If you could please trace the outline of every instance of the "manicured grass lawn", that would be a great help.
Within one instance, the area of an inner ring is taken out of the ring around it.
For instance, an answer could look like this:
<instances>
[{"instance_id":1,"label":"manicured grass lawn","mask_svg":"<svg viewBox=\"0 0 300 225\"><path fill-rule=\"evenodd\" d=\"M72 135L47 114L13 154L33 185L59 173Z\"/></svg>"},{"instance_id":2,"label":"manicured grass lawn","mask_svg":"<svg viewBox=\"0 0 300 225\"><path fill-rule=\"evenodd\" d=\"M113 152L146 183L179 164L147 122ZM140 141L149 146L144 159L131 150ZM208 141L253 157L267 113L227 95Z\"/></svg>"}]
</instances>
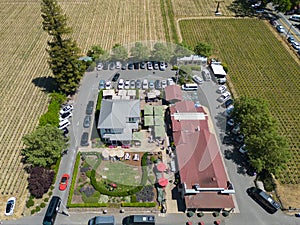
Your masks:
<instances>
[{"instance_id":1,"label":"manicured grass lawn","mask_svg":"<svg viewBox=\"0 0 300 225\"><path fill-rule=\"evenodd\" d=\"M99 169L97 169L98 174L102 176L106 176L108 180L109 180L116 183L129 186L136 186L140 184L142 175L141 169L142 168L129 165L124 162L120 162L118 161L114 162L106 161L102 161Z\"/></svg>"},{"instance_id":2,"label":"manicured grass lawn","mask_svg":"<svg viewBox=\"0 0 300 225\"><path fill-rule=\"evenodd\" d=\"M232 82L234 88L238 96L247 96L265 98L269 103L271 112L279 122L280 132L288 139L290 146L290 150L293 156L289 162L288 167L280 177L281 183L300 184L300 140L299 136L300 130L300 91L299 87L300 67L299 60L292 56L282 43L274 35L265 22L257 19L199 19L197 20L190 20L180 21L180 27L183 39L189 45L194 46L199 42L206 42L212 44L214 51L214 55L222 61L227 63L229 70L228 74Z\"/></svg>"}]
</instances>

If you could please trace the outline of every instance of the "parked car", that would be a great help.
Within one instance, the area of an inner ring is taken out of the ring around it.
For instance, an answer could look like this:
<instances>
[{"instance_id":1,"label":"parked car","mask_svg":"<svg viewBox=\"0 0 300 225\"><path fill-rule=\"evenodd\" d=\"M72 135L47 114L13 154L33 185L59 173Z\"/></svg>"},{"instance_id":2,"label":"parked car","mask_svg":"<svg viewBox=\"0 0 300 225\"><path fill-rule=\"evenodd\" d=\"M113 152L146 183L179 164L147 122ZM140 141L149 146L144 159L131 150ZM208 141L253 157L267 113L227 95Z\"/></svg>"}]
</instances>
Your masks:
<instances>
[{"instance_id":1,"label":"parked car","mask_svg":"<svg viewBox=\"0 0 300 225\"><path fill-rule=\"evenodd\" d=\"M147 62L147 69L149 70L153 70L152 62L148 61L150 62Z\"/></svg>"},{"instance_id":2,"label":"parked car","mask_svg":"<svg viewBox=\"0 0 300 225\"><path fill-rule=\"evenodd\" d=\"M241 134L239 135L235 138L235 141L238 143L243 143L244 141L244 136L245 135Z\"/></svg>"},{"instance_id":3,"label":"parked car","mask_svg":"<svg viewBox=\"0 0 300 225\"><path fill-rule=\"evenodd\" d=\"M154 89L155 88L154 81L152 80L150 80L148 85L149 87L149 89Z\"/></svg>"},{"instance_id":4,"label":"parked car","mask_svg":"<svg viewBox=\"0 0 300 225\"><path fill-rule=\"evenodd\" d=\"M113 76L112 81L115 82L119 79L120 75L120 73L117 73Z\"/></svg>"},{"instance_id":5,"label":"parked car","mask_svg":"<svg viewBox=\"0 0 300 225\"><path fill-rule=\"evenodd\" d=\"M61 121L66 120L64 119L68 119L72 117L72 112L70 111L71 112L67 112L63 114L60 114L59 119Z\"/></svg>"},{"instance_id":6,"label":"parked car","mask_svg":"<svg viewBox=\"0 0 300 225\"><path fill-rule=\"evenodd\" d=\"M231 131L231 133L235 134L235 135L239 133L240 131L240 125L238 124L236 124Z\"/></svg>"},{"instance_id":7,"label":"parked car","mask_svg":"<svg viewBox=\"0 0 300 225\"><path fill-rule=\"evenodd\" d=\"M115 68L115 63L113 62L112 61L109 65L109 69L112 70L116 69Z\"/></svg>"},{"instance_id":8,"label":"parked car","mask_svg":"<svg viewBox=\"0 0 300 225\"><path fill-rule=\"evenodd\" d=\"M154 70L158 70L159 68L159 66L157 62L153 62L153 66Z\"/></svg>"},{"instance_id":9,"label":"parked car","mask_svg":"<svg viewBox=\"0 0 300 225\"><path fill-rule=\"evenodd\" d=\"M91 115L86 115L84 119L83 126L85 128L89 128L90 127L91 119Z\"/></svg>"},{"instance_id":10,"label":"parked car","mask_svg":"<svg viewBox=\"0 0 300 225\"><path fill-rule=\"evenodd\" d=\"M165 63L164 62L160 62L159 64L159 68L161 71L165 71L166 69Z\"/></svg>"},{"instance_id":11,"label":"parked car","mask_svg":"<svg viewBox=\"0 0 300 225\"><path fill-rule=\"evenodd\" d=\"M92 218L88 221L88 225L115 225L116 223L114 217L115 216L96 216Z\"/></svg>"},{"instance_id":12,"label":"parked car","mask_svg":"<svg viewBox=\"0 0 300 225\"><path fill-rule=\"evenodd\" d=\"M194 75L193 74L192 78L194 82L198 84L202 84L203 82L203 80L200 76Z\"/></svg>"},{"instance_id":13,"label":"parked car","mask_svg":"<svg viewBox=\"0 0 300 225\"><path fill-rule=\"evenodd\" d=\"M103 65L103 70L108 70L109 64L108 62L104 62Z\"/></svg>"},{"instance_id":14,"label":"parked car","mask_svg":"<svg viewBox=\"0 0 300 225\"><path fill-rule=\"evenodd\" d=\"M126 70L127 66L127 63L126 62L122 62L121 68L122 70Z\"/></svg>"},{"instance_id":15,"label":"parked car","mask_svg":"<svg viewBox=\"0 0 300 225\"><path fill-rule=\"evenodd\" d=\"M227 120L227 125L231 127L235 126L234 125L234 119L230 118L232 119Z\"/></svg>"},{"instance_id":16,"label":"parked car","mask_svg":"<svg viewBox=\"0 0 300 225\"><path fill-rule=\"evenodd\" d=\"M139 80L136 80L136 87L137 89L141 89L142 85L141 80L137 79Z\"/></svg>"},{"instance_id":17,"label":"parked car","mask_svg":"<svg viewBox=\"0 0 300 225\"><path fill-rule=\"evenodd\" d=\"M60 111L59 113L62 114L69 112L71 112L73 110L73 106L68 104L69 105L64 105L64 106Z\"/></svg>"},{"instance_id":18,"label":"parked car","mask_svg":"<svg viewBox=\"0 0 300 225\"><path fill-rule=\"evenodd\" d=\"M148 86L148 82L147 79L144 79L142 85L142 87L144 90L149 88Z\"/></svg>"},{"instance_id":19,"label":"parked car","mask_svg":"<svg viewBox=\"0 0 300 225\"><path fill-rule=\"evenodd\" d=\"M299 50L300 48L300 46L298 42L294 41L292 44L292 47L297 50Z\"/></svg>"},{"instance_id":20,"label":"parked car","mask_svg":"<svg viewBox=\"0 0 300 225\"><path fill-rule=\"evenodd\" d=\"M168 78L167 80L167 84L168 86L171 85L175 85L175 84L172 78Z\"/></svg>"},{"instance_id":21,"label":"parked car","mask_svg":"<svg viewBox=\"0 0 300 225\"><path fill-rule=\"evenodd\" d=\"M124 89L129 89L130 87L130 81L128 80L126 80L124 84Z\"/></svg>"},{"instance_id":22,"label":"parked car","mask_svg":"<svg viewBox=\"0 0 300 225\"><path fill-rule=\"evenodd\" d=\"M228 106L228 107L225 111L225 115L226 117L230 117L234 109L234 107L235 106L232 105Z\"/></svg>"},{"instance_id":23,"label":"parked car","mask_svg":"<svg viewBox=\"0 0 300 225\"><path fill-rule=\"evenodd\" d=\"M146 67L146 63L144 62L140 62L140 69L145 69Z\"/></svg>"},{"instance_id":24,"label":"parked car","mask_svg":"<svg viewBox=\"0 0 300 225\"><path fill-rule=\"evenodd\" d=\"M115 67L116 69L120 69L122 65L120 61L116 61Z\"/></svg>"},{"instance_id":25,"label":"parked car","mask_svg":"<svg viewBox=\"0 0 300 225\"><path fill-rule=\"evenodd\" d=\"M112 88L111 82L109 81L108 80L105 84L105 89L107 89L108 90Z\"/></svg>"},{"instance_id":26,"label":"parked car","mask_svg":"<svg viewBox=\"0 0 300 225\"><path fill-rule=\"evenodd\" d=\"M162 85L160 80L156 80L155 83L155 89L159 90L162 89Z\"/></svg>"},{"instance_id":27,"label":"parked car","mask_svg":"<svg viewBox=\"0 0 300 225\"><path fill-rule=\"evenodd\" d=\"M224 105L227 109L230 105L232 105L234 101L233 99L229 99L224 102Z\"/></svg>"},{"instance_id":28,"label":"parked car","mask_svg":"<svg viewBox=\"0 0 300 225\"><path fill-rule=\"evenodd\" d=\"M133 63L128 63L128 68L129 70L133 70L134 66L133 67Z\"/></svg>"},{"instance_id":29,"label":"parked car","mask_svg":"<svg viewBox=\"0 0 300 225\"><path fill-rule=\"evenodd\" d=\"M295 40L293 36L289 36L287 39L288 42L292 44L296 41Z\"/></svg>"},{"instance_id":30,"label":"parked car","mask_svg":"<svg viewBox=\"0 0 300 225\"><path fill-rule=\"evenodd\" d=\"M279 33L284 33L285 31L284 27L281 25L277 25L276 28Z\"/></svg>"},{"instance_id":31,"label":"parked car","mask_svg":"<svg viewBox=\"0 0 300 225\"><path fill-rule=\"evenodd\" d=\"M217 93L221 93L220 94L224 93L227 89L225 85L221 85L217 90Z\"/></svg>"},{"instance_id":32,"label":"parked car","mask_svg":"<svg viewBox=\"0 0 300 225\"><path fill-rule=\"evenodd\" d=\"M65 129L66 128L71 124L69 120L67 119L59 122L59 127L57 127L61 130Z\"/></svg>"},{"instance_id":33,"label":"parked car","mask_svg":"<svg viewBox=\"0 0 300 225\"><path fill-rule=\"evenodd\" d=\"M8 216L13 215L16 202L16 198L14 197L10 197L7 202L6 204L5 215Z\"/></svg>"},{"instance_id":34,"label":"parked car","mask_svg":"<svg viewBox=\"0 0 300 225\"><path fill-rule=\"evenodd\" d=\"M244 143L239 149L239 152L243 154L246 154L247 153L246 146Z\"/></svg>"},{"instance_id":35,"label":"parked car","mask_svg":"<svg viewBox=\"0 0 300 225\"><path fill-rule=\"evenodd\" d=\"M86 108L86 113L87 115L91 115L93 112L94 105L94 101L89 101Z\"/></svg>"},{"instance_id":36,"label":"parked car","mask_svg":"<svg viewBox=\"0 0 300 225\"><path fill-rule=\"evenodd\" d=\"M203 79L206 81L210 81L211 80L211 76L209 71L207 70L203 70L202 73Z\"/></svg>"},{"instance_id":37,"label":"parked car","mask_svg":"<svg viewBox=\"0 0 300 225\"><path fill-rule=\"evenodd\" d=\"M101 62L97 64L97 71L101 71L103 68L103 64Z\"/></svg>"},{"instance_id":38,"label":"parked car","mask_svg":"<svg viewBox=\"0 0 300 225\"><path fill-rule=\"evenodd\" d=\"M140 69L139 68L139 62L135 62L136 63L133 63L135 71L136 70Z\"/></svg>"},{"instance_id":39,"label":"parked car","mask_svg":"<svg viewBox=\"0 0 300 225\"><path fill-rule=\"evenodd\" d=\"M105 88L105 80L100 80L99 83L98 89L101 90Z\"/></svg>"},{"instance_id":40,"label":"parked car","mask_svg":"<svg viewBox=\"0 0 300 225\"><path fill-rule=\"evenodd\" d=\"M88 138L89 135L88 132L84 132L81 137L81 146L88 146L89 145Z\"/></svg>"},{"instance_id":41,"label":"parked car","mask_svg":"<svg viewBox=\"0 0 300 225\"><path fill-rule=\"evenodd\" d=\"M162 80L161 82L162 88L163 90L167 85L167 81L166 80Z\"/></svg>"},{"instance_id":42,"label":"parked car","mask_svg":"<svg viewBox=\"0 0 300 225\"><path fill-rule=\"evenodd\" d=\"M136 88L135 85L135 80L131 80L130 83L130 89L135 89Z\"/></svg>"},{"instance_id":43,"label":"parked car","mask_svg":"<svg viewBox=\"0 0 300 225\"><path fill-rule=\"evenodd\" d=\"M61 180L60 179L59 190L62 191L63 191L67 188L69 179L71 177L67 174L63 174Z\"/></svg>"},{"instance_id":44,"label":"parked car","mask_svg":"<svg viewBox=\"0 0 300 225\"><path fill-rule=\"evenodd\" d=\"M221 95L217 100L222 103L228 99L229 99L231 95L230 92L226 91L228 92L225 92L222 94Z\"/></svg>"},{"instance_id":45,"label":"parked car","mask_svg":"<svg viewBox=\"0 0 300 225\"><path fill-rule=\"evenodd\" d=\"M296 217L300 217L300 213L296 213L295 215Z\"/></svg>"}]
</instances>

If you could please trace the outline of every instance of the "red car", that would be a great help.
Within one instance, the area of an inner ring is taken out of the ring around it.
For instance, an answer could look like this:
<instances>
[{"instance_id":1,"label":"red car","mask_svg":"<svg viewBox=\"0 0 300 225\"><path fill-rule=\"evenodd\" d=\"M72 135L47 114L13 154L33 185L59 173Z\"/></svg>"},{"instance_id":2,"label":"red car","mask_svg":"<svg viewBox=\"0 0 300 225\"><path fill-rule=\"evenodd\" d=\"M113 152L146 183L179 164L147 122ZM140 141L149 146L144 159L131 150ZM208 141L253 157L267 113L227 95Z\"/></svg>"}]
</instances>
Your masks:
<instances>
[{"instance_id":1,"label":"red car","mask_svg":"<svg viewBox=\"0 0 300 225\"><path fill-rule=\"evenodd\" d=\"M71 177L67 174L64 174L61 179L59 186L59 190L63 191L67 188L69 179Z\"/></svg>"}]
</instances>

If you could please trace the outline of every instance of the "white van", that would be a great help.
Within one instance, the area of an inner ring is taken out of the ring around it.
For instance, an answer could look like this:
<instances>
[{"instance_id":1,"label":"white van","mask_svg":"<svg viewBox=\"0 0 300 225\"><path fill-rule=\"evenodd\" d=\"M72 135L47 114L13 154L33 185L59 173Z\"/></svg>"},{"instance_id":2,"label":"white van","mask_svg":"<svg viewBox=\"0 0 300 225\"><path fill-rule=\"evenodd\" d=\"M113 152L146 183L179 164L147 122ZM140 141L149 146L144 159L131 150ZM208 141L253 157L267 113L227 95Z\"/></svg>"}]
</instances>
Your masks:
<instances>
[{"instance_id":1,"label":"white van","mask_svg":"<svg viewBox=\"0 0 300 225\"><path fill-rule=\"evenodd\" d=\"M142 87L144 90L149 88L148 86L148 82L147 79L144 79L142 85Z\"/></svg>"},{"instance_id":2,"label":"white van","mask_svg":"<svg viewBox=\"0 0 300 225\"><path fill-rule=\"evenodd\" d=\"M291 20L295 21L300 22L300 15L293 15L288 19Z\"/></svg>"},{"instance_id":3,"label":"white van","mask_svg":"<svg viewBox=\"0 0 300 225\"><path fill-rule=\"evenodd\" d=\"M189 91L197 91L198 89L198 85L195 83L189 83L191 84L186 84L182 85L182 90Z\"/></svg>"}]
</instances>

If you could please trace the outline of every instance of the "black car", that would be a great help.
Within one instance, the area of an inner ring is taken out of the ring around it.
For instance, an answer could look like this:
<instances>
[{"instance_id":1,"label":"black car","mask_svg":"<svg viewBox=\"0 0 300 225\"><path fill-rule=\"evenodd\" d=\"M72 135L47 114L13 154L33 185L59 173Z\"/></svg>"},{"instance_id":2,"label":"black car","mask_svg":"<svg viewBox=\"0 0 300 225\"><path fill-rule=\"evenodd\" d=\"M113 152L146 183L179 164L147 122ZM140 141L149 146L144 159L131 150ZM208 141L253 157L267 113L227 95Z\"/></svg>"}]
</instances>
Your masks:
<instances>
[{"instance_id":1,"label":"black car","mask_svg":"<svg viewBox=\"0 0 300 225\"><path fill-rule=\"evenodd\" d=\"M88 136L88 132L84 132L82 135L81 140L81 146L88 146L89 145L88 138L89 134Z\"/></svg>"},{"instance_id":2,"label":"black car","mask_svg":"<svg viewBox=\"0 0 300 225\"><path fill-rule=\"evenodd\" d=\"M113 76L112 81L115 82L119 79L120 75L120 73L117 73Z\"/></svg>"},{"instance_id":3,"label":"black car","mask_svg":"<svg viewBox=\"0 0 300 225\"><path fill-rule=\"evenodd\" d=\"M134 65L134 69L137 70L139 69L139 64L140 63L136 62L132 65Z\"/></svg>"},{"instance_id":4,"label":"black car","mask_svg":"<svg viewBox=\"0 0 300 225\"><path fill-rule=\"evenodd\" d=\"M133 66L134 67L132 63L129 63L128 65L128 69L131 70L133 70Z\"/></svg>"},{"instance_id":5,"label":"black car","mask_svg":"<svg viewBox=\"0 0 300 225\"><path fill-rule=\"evenodd\" d=\"M122 62L121 68L122 70L126 70L127 66L127 63L126 62Z\"/></svg>"},{"instance_id":6,"label":"black car","mask_svg":"<svg viewBox=\"0 0 300 225\"><path fill-rule=\"evenodd\" d=\"M225 101L224 105L226 108L233 104L234 100L230 99L229 99Z\"/></svg>"},{"instance_id":7,"label":"black car","mask_svg":"<svg viewBox=\"0 0 300 225\"><path fill-rule=\"evenodd\" d=\"M89 101L86 108L86 113L87 115L91 115L93 112L94 105L94 101Z\"/></svg>"},{"instance_id":8,"label":"black car","mask_svg":"<svg viewBox=\"0 0 300 225\"><path fill-rule=\"evenodd\" d=\"M90 126L91 121L91 117L92 116L89 115L85 116L84 120L83 125L84 128L89 128Z\"/></svg>"}]
</instances>

